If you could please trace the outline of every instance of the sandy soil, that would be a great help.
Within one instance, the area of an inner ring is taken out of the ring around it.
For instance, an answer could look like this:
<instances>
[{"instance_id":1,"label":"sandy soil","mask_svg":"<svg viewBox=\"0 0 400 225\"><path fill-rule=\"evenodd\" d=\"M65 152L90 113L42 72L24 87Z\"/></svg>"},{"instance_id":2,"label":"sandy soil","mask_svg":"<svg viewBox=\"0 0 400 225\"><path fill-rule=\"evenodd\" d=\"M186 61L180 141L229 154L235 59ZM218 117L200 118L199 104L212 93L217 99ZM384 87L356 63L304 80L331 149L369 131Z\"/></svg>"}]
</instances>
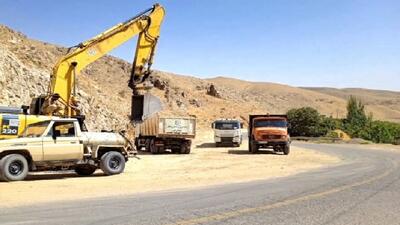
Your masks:
<instances>
[{"instance_id":1,"label":"sandy soil","mask_svg":"<svg viewBox=\"0 0 400 225\"><path fill-rule=\"evenodd\" d=\"M271 154L267 152L255 155L248 154L246 141L238 148L229 147L216 149L210 141L210 133L198 136L190 155L175 155L171 154L157 155L139 155L140 159L130 159L123 174L109 177L104 175L99 170L95 175L88 177L79 177L72 172L58 173L41 173L31 174L26 181L8 183L0 182L0 207L9 207L54 201L133 194L144 192L199 187L227 183L240 182L285 176L332 164L339 163L339 159L328 155L293 147L291 154L287 156Z\"/></svg>"}]
</instances>

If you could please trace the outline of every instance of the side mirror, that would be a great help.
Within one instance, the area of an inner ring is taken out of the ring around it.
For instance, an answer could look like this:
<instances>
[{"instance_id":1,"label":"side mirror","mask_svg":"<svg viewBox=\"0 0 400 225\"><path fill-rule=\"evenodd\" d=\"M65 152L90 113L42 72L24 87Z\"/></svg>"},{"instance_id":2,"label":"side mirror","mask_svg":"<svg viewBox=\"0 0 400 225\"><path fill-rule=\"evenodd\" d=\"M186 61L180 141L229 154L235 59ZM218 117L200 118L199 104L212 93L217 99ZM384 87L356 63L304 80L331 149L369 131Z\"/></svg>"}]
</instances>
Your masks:
<instances>
[{"instance_id":1,"label":"side mirror","mask_svg":"<svg viewBox=\"0 0 400 225\"><path fill-rule=\"evenodd\" d=\"M53 132L52 136L53 140L56 140L57 137L55 133Z\"/></svg>"},{"instance_id":2,"label":"side mirror","mask_svg":"<svg viewBox=\"0 0 400 225\"><path fill-rule=\"evenodd\" d=\"M211 128L214 129L215 128L215 124L214 121L211 125Z\"/></svg>"},{"instance_id":3,"label":"side mirror","mask_svg":"<svg viewBox=\"0 0 400 225\"><path fill-rule=\"evenodd\" d=\"M242 121L240 124L240 128L243 129L244 125Z\"/></svg>"}]
</instances>

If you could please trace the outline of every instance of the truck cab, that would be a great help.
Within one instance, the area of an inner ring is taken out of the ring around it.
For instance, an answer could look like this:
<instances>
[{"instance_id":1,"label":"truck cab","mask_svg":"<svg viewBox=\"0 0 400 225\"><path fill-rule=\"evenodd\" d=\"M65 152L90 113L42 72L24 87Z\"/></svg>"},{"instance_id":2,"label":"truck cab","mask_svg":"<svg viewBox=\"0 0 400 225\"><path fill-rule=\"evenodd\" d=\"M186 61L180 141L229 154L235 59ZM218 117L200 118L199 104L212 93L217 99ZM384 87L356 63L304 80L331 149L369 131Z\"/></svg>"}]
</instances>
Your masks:
<instances>
[{"instance_id":1,"label":"truck cab","mask_svg":"<svg viewBox=\"0 0 400 225\"><path fill-rule=\"evenodd\" d=\"M249 151L252 153L257 153L260 148L272 148L276 152L281 152L288 156L290 149L290 137L288 131L288 120L286 115L270 115L249 115Z\"/></svg>"},{"instance_id":2,"label":"truck cab","mask_svg":"<svg viewBox=\"0 0 400 225\"><path fill-rule=\"evenodd\" d=\"M212 128L214 131L214 141L217 147L224 145L231 145L239 147L241 145L242 141L242 133L241 128L243 127L242 123L238 120L232 119L221 119L214 121L212 124Z\"/></svg>"}]
</instances>

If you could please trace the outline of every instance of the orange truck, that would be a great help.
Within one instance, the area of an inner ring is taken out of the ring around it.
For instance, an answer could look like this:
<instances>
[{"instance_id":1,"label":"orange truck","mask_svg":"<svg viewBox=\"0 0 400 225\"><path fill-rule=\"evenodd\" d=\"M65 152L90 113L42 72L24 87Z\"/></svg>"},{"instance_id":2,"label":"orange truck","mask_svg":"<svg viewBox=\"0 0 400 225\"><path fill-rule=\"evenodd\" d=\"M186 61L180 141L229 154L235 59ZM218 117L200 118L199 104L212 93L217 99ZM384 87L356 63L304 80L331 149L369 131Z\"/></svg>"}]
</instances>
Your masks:
<instances>
[{"instance_id":1,"label":"orange truck","mask_svg":"<svg viewBox=\"0 0 400 225\"><path fill-rule=\"evenodd\" d=\"M253 153L257 153L261 148L272 148L274 152L281 152L286 155L288 155L290 151L290 137L288 131L288 122L287 115L271 115L268 114L264 115L249 115L249 129L248 133L249 139L249 152Z\"/></svg>"}]
</instances>

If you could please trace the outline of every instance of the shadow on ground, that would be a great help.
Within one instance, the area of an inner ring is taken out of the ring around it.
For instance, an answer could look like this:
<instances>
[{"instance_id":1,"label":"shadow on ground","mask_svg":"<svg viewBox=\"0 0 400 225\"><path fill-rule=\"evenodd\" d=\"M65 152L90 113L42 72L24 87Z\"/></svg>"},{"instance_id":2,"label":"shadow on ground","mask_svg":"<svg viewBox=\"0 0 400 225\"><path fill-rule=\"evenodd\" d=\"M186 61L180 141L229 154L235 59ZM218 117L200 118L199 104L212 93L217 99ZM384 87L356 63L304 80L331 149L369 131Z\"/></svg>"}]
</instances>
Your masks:
<instances>
[{"instance_id":1,"label":"shadow on ground","mask_svg":"<svg viewBox=\"0 0 400 225\"><path fill-rule=\"evenodd\" d=\"M254 154L250 152L247 150L238 150L230 149L229 151L228 149L228 154L246 155L250 155L265 154L269 154L278 155L278 153L274 152L275 151L261 150Z\"/></svg>"},{"instance_id":2,"label":"shadow on ground","mask_svg":"<svg viewBox=\"0 0 400 225\"><path fill-rule=\"evenodd\" d=\"M222 144L218 146L216 146L216 143L213 142L209 143L203 143L195 146L198 148L218 148L222 147L220 148L227 147L236 147L234 146L233 145L228 143L229 144Z\"/></svg>"},{"instance_id":3,"label":"shadow on ground","mask_svg":"<svg viewBox=\"0 0 400 225\"><path fill-rule=\"evenodd\" d=\"M195 154L191 152L190 154L173 153L171 150L166 150L162 152L158 153L153 153L146 151L139 150L138 152L137 150L137 154L136 156L139 160L140 158L140 156L147 155L151 155L155 156L160 155L183 155L181 156L186 155Z\"/></svg>"},{"instance_id":4,"label":"shadow on ground","mask_svg":"<svg viewBox=\"0 0 400 225\"><path fill-rule=\"evenodd\" d=\"M203 143L199 145L196 145L197 148L215 148L216 146L214 142L210 142L212 143Z\"/></svg>"},{"instance_id":5,"label":"shadow on ground","mask_svg":"<svg viewBox=\"0 0 400 225\"><path fill-rule=\"evenodd\" d=\"M71 171L67 171L63 172L58 172L44 173L46 174L41 173L37 173L29 174L24 181L30 181L49 180L55 180L73 178L85 177L86 178L94 178L106 176L102 172L93 174L94 175L86 176L81 176Z\"/></svg>"}]
</instances>

